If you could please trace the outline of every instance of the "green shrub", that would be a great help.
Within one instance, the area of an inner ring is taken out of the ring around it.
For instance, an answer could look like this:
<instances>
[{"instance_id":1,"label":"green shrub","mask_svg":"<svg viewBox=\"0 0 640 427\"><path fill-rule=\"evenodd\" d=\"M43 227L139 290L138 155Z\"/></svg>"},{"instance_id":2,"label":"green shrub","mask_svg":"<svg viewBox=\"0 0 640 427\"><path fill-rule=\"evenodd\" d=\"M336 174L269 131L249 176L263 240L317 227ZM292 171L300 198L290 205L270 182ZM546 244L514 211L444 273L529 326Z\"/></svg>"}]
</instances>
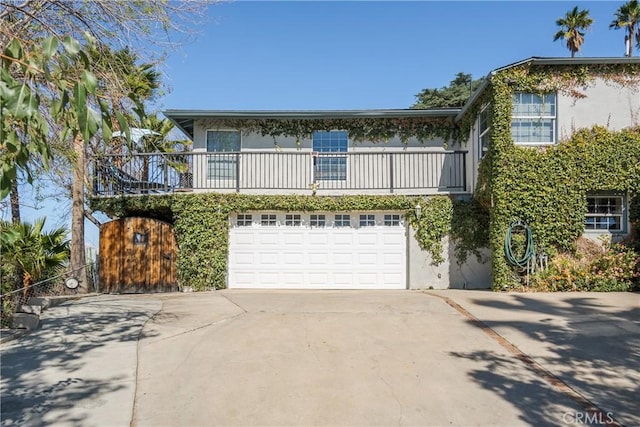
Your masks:
<instances>
[{"instance_id":1,"label":"green shrub","mask_svg":"<svg viewBox=\"0 0 640 427\"><path fill-rule=\"evenodd\" d=\"M553 259L547 270L536 273L532 279L532 289L542 291L596 291L600 292L640 290L640 254L626 244L614 244L609 247L591 261L585 261L584 257L568 254L560 254Z\"/></svg>"}]
</instances>

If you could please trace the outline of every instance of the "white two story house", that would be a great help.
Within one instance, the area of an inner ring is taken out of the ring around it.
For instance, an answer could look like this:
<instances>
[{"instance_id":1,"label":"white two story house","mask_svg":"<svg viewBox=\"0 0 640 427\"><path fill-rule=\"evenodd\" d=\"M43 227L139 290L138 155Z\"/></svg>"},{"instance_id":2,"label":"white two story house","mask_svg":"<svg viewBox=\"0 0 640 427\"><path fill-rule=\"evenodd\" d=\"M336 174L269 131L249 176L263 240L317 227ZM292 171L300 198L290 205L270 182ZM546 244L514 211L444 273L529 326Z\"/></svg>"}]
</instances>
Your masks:
<instances>
[{"instance_id":1,"label":"white two story house","mask_svg":"<svg viewBox=\"0 0 640 427\"><path fill-rule=\"evenodd\" d=\"M470 200L478 183L478 167L491 147L490 93L495 77L506 70L528 67L548 67L552 69L570 69L601 64L627 64L640 70L638 58L532 58L493 70L463 108L414 110L274 111L165 110L164 114L194 142L191 153L150 154L110 160L110 168L118 171L115 179L103 179L97 167L94 188L98 197L150 195L170 193L182 196L209 192L246 194L261 197L296 196L312 198L347 196L416 197L415 215L420 217L420 201L437 195ZM460 266L445 238L443 263L433 263L432 257L419 246L405 217L406 209L362 210L349 204L330 210L316 210L310 202L308 210L242 210L229 214L226 286L232 288L376 289L451 288L487 288L491 286L490 250L485 251L484 263L472 257ZM514 92L510 114L513 144L524 149L539 149L562 142L577 129L599 124L615 130L639 124L640 114L640 93L635 85L618 85L596 77L586 86L576 87L574 91ZM586 231L625 233L629 230L626 194L592 194L585 223Z\"/></svg>"}]
</instances>

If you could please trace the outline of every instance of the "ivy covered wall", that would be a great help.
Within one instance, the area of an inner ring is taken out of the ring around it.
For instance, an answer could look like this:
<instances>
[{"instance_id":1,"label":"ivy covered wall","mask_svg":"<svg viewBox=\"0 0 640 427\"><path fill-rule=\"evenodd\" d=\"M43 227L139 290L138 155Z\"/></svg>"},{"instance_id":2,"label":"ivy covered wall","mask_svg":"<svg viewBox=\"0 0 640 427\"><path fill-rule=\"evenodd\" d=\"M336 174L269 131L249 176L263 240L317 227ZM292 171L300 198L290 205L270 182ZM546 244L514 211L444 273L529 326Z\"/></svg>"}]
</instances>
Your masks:
<instances>
[{"instance_id":1,"label":"ivy covered wall","mask_svg":"<svg viewBox=\"0 0 640 427\"><path fill-rule=\"evenodd\" d=\"M537 93L557 92L577 100L588 96L588 89L597 78L615 87L640 88L640 67L636 64L561 66L544 66L527 63L499 71L491 76L487 87L467 110L459 123L433 118L411 123L396 119L387 122L370 120L354 121L238 121L234 127L264 135L306 137L317 128L348 128L351 137L379 142L397 136L404 140L415 134L422 139L440 137L446 140L458 140L460 135L469 135L482 105L490 104L491 141L488 152L479 165L478 180L473 202L455 201L448 197L439 196L426 199L400 196L257 196L237 194L178 194L163 196L138 196L92 200L92 207L116 216L135 215L159 217L175 224L179 246L178 270L181 283L199 289L225 286L228 252L229 214L250 211L316 211L391 210L404 211L420 246L431 253L434 262L442 262L442 238L448 234L456 245L455 252L460 263L470 254L479 254L479 249L488 246L492 252L493 287L498 290L519 285L520 279L505 259L503 247L507 227L515 220L526 221L532 228L537 248L552 256L561 251L573 251L577 237L583 234L588 192L613 191L626 194L630 205L629 218L637 224L640 220L640 126L616 132L602 127L576 130L571 139L546 147L516 147L511 136L512 94L517 91ZM416 218L414 207L419 203L423 208L422 218Z\"/></svg>"},{"instance_id":2,"label":"ivy covered wall","mask_svg":"<svg viewBox=\"0 0 640 427\"><path fill-rule=\"evenodd\" d=\"M95 198L91 201L93 209L102 211L114 216L147 216L151 214L174 224L179 248L177 266L180 285L192 287L197 290L226 287L228 255L230 214L251 211L325 212L344 211L401 211L416 233L414 237L422 248L430 253L435 263L444 262L442 241L447 234L456 246L455 253L460 263L464 262L470 254L480 258L480 249L487 246L488 240L487 228L488 216L474 201L454 200L444 195L426 198L398 196L348 196L334 197L324 196L270 195L263 196L238 194L200 193L144 196L126 196L115 198ZM419 203L422 208L422 215L417 219L415 209ZM470 228L477 232L469 232Z\"/></svg>"},{"instance_id":3,"label":"ivy covered wall","mask_svg":"<svg viewBox=\"0 0 640 427\"><path fill-rule=\"evenodd\" d=\"M494 290L512 287L520 283L519 278L504 257L504 239L509 224L516 220L523 220L531 226L537 248L553 256L558 251L572 251L577 238L583 233L588 193L601 191L620 192L628 195L632 206L636 205L640 186L640 126L616 132L600 127L577 130L569 141L561 141L556 145L544 147L516 147L511 136L511 120L512 96L515 91L542 93L554 91L579 98L585 96L585 91L597 77L615 85L638 88L640 69L637 65L562 67L535 67L524 65L503 71L492 76L489 89L483 101L491 103L491 143L489 151L481 163L479 181L475 196L482 205L488 207L490 212L490 245L492 250ZM637 212L632 210L631 221L638 221Z\"/></svg>"}]
</instances>

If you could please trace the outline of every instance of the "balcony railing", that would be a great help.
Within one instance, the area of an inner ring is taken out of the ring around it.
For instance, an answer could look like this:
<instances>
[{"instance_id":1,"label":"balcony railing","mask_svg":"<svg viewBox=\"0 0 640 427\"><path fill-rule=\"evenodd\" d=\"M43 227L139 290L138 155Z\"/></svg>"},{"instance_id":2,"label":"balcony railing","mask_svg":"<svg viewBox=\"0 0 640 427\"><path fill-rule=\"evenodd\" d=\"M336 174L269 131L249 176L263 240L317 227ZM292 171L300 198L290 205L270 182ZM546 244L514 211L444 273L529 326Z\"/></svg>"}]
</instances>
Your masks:
<instances>
[{"instance_id":1,"label":"balcony railing","mask_svg":"<svg viewBox=\"0 0 640 427\"><path fill-rule=\"evenodd\" d=\"M264 193L341 194L380 194L385 193L418 194L466 192L466 151L407 151L318 153L314 152L245 151L241 152L193 152L189 153L109 155L98 158L94 161L92 171L94 195L112 196L126 194L148 194L184 191L204 191L237 192L256 194Z\"/></svg>"}]
</instances>

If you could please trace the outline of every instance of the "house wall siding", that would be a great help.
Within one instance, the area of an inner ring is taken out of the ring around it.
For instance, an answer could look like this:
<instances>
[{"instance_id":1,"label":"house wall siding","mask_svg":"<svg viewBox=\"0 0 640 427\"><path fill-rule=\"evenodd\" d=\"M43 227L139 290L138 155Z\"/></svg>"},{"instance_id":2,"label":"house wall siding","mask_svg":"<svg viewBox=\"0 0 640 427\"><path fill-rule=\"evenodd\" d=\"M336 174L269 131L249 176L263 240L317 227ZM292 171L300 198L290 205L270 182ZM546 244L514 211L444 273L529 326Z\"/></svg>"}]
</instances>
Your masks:
<instances>
[{"instance_id":1,"label":"house wall siding","mask_svg":"<svg viewBox=\"0 0 640 427\"><path fill-rule=\"evenodd\" d=\"M348 151L353 155L346 155L346 179L318 181L318 190L327 195L354 194L390 194L392 186L396 194L438 194L450 192L451 187L462 193L463 186L470 188L469 178L472 170L469 162L465 162L467 182L462 181L463 164L460 155L444 154L452 150L468 148L463 145L446 146L444 139L436 138L422 142L415 138L404 143L397 137L385 142L361 142L349 141ZM309 138L299 140L294 137L280 136L274 137L251 133L241 134L241 151L245 153L260 152L274 154L243 155L239 187L253 194L296 194L302 189L311 191L310 186L314 181L313 140ZM207 177L207 156L197 156L194 161L194 191L206 191L214 187ZM194 152L206 152L206 130L231 130L215 127L206 119L196 120L194 127ZM235 191L235 184L229 180L221 191ZM376 155L355 156L363 153L371 153Z\"/></svg>"},{"instance_id":2,"label":"house wall siding","mask_svg":"<svg viewBox=\"0 0 640 427\"><path fill-rule=\"evenodd\" d=\"M582 98L577 98L564 94L559 94L557 102L558 116L557 133L560 141L571 137L575 130L582 128L587 128L597 125L604 126L611 130L619 130L634 125L640 124L640 88L631 86L623 87L615 83L606 81L599 77L586 89L580 91L586 96Z\"/></svg>"},{"instance_id":3,"label":"house wall siding","mask_svg":"<svg viewBox=\"0 0 640 427\"><path fill-rule=\"evenodd\" d=\"M437 265L433 263L433 258L429 252L421 249L414 236L415 230L409 226L407 239L408 249L407 253L408 261L408 280L410 289L486 289L491 288L492 281L491 264L491 254L489 249L483 249L481 263L471 254L463 265L458 265L457 258L454 253L454 246L450 242L448 237L443 238L443 262Z\"/></svg>"}]
</instances>

